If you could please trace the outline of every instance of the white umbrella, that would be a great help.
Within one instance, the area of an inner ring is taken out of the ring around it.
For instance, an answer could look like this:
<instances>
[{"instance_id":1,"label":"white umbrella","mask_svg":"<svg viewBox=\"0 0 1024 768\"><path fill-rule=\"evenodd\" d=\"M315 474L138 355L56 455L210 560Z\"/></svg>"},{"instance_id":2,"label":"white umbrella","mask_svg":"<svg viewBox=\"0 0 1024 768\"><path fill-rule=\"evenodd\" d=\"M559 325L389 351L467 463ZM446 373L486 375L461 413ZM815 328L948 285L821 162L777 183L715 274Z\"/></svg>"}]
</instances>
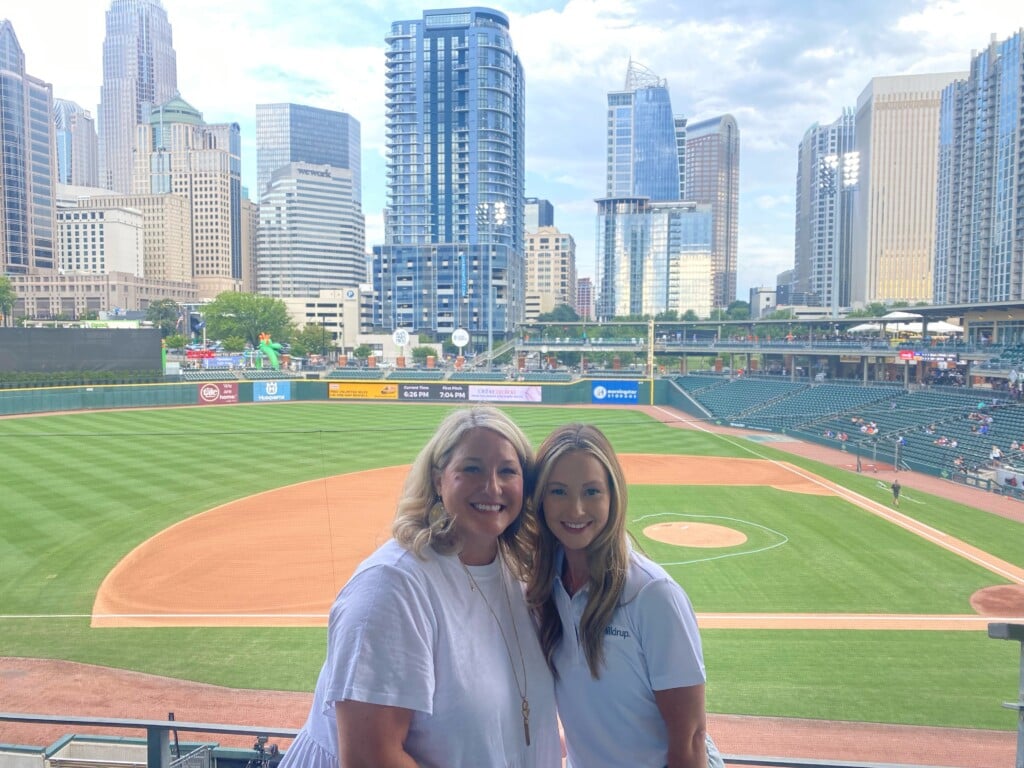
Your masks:
<instances>
[{"instance_id":1,"label":"white umbrella","mask_svg":"<svg viewBox=\"0 0 1024 768\"><path fill-rule=\"evenodd\" d=\"M883 320L918 320L922 318L922 315L904 311L895 310L888 313L881 318Z\"/></svg>"},{"instance_id":2,"label":"white umbrella","mask_svg":"<svg viewBox=\"0 0 1024 768\"><path fill-rule=\"evenodd\" d=\"M927 326L929 333L936 334L944 334L963 333L963 327L944 321L935 321L933 322L929 322Z\"/></svg>"},{"instance_id":3,"label":"white umbrella","mask_svg":"<svg viewBox=\"0 0 1024 768\"><path fill-rule=\"evenodd\" d=\"M880 324L872 323L863 323L846 329L850 333L857 333L878 332L881 328Z\"/></svg>"}]
</instances>

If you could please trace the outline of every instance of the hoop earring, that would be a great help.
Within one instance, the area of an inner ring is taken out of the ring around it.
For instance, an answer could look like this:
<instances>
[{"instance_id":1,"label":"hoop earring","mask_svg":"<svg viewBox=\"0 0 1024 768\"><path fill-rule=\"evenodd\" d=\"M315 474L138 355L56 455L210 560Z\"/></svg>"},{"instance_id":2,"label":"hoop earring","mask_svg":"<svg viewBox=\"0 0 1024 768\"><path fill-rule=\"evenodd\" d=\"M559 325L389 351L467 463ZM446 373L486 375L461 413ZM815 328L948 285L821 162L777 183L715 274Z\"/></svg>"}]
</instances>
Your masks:
<instances>
[{"instance_id":1,"label":"hoop earring","mask_svg":"<svg viewBox=\"0 0 1024 768\"><path fill-rule=\"evenodd\" d=\"M452 523L451 517L444 505L442 498L438 495L428 511L428 525L432 528L438 527L442 530L448 529Z\"/></svg>"}]
</instances>

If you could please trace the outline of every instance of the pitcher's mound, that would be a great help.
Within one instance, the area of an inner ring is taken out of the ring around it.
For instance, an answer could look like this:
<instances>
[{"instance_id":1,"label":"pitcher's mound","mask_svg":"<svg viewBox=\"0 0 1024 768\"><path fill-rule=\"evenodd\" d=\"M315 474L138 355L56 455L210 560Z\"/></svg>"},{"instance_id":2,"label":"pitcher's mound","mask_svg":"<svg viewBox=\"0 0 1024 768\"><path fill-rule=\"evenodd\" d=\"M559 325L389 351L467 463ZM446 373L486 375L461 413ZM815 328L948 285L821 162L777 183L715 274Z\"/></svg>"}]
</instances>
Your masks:
<instances>
[{"instance_id":1,"label":"pitcher's mound","mask_svg":"<svg viewBox=\"0 0 1024 768\"><path fill-rule=\"evenodd\" d=\"M715 524L688 522L665 522L646 527L643 532L647 537L660 542L680 546L711 548L719 548L737 546L747 541L747 536L738 530Z\"/></svg>"},{"instance_id":2,"label":"pitcher's mound","mask_svg":"<svg viewBox=\"0 0 1024 768\"><path fill-rule=\"evenodd\" d=\"M984 616L1009 617L1024 616L1024 586L1015 584L991 586L978 590L971 596L970 601L972 608L978 613Z\"/></svg>"}]
</instances>

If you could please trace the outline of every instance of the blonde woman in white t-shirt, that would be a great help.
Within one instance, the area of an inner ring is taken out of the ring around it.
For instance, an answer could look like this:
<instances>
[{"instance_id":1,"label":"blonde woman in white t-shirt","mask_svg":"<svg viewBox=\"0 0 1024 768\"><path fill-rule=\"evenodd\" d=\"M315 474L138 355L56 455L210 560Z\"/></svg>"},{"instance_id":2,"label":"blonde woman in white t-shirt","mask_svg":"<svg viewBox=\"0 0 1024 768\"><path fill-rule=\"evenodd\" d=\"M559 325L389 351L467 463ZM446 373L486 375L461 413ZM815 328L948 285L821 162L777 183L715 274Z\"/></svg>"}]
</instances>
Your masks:
<instances>
[{"instance_id":1,"label":"blonde woman in white t-shirt","mask_svg":"<svg viewBox=\"0 0 1024 768\"><path fill-rule=\"evenodd\" d=\"M521 430L503 413L489 406L451 412L416 459L406 480L390 540L360 565L331 608L327 653L308 720L281 763L281 768L474 768L499 765L520 768L555 768L562 764L552 680L535 634L519 581L525 560L524 484L532 466L532 449Z\"/></svg>"}]
</instances>

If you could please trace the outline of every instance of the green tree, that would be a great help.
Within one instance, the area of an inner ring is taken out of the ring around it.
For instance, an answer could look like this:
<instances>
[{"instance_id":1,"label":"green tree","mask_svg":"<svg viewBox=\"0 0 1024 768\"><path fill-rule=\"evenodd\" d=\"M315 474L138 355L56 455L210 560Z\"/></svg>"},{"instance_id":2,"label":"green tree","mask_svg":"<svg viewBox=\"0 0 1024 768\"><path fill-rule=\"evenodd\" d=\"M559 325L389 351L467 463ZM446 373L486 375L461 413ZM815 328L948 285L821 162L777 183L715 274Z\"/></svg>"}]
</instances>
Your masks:
<instances>
[{"instance_id":1,"label":"green tree","mask_svg":"<svg viewBox=\"0 0 1024 768\"><path fill-rule=\"evenodd\" d=\"M146 310L146 320L161 331L161 336L165 338L174 333L181 317L181 310L178 304L171 299L165 298L152 302Z\"/></svg>"},{"instance_id":2,"label":"green tree","mask_svg":"<svg viewBox=\"0 0 1024 768\"><path fill-rule=\"evenodd\" d=\"M245 339L239 336L230 336L221 340L223 351L231 353L241 353L246 347L246 343Z\"/></svg>"},{"instance_id":3,"label":"green tree","mask_svg":"<svg viewBox=\"0 0 1024 768\"><path fill-rule=\"evenodd\" d=\"M690 322L695 322L700 320L697 314L693 309L687 309L684 313L680 318L681 321Z\"/></svg>"},{"instance_id":4,"label":"green tree","mask_svg":"<svg viewBox=\"0 0 1024 768\"><path fill-rule=\"evenodd\" d=\"M372 348L366 344L362 344L354 348L352 355L357 359L364 360L373 354Z\"/></svg>"},{"instance_id":5,"label":"green tree","mask_svg":"<svg viewBox=\"0 0 1024 768\"><path fill-rule=\"evenodd\" d=\"M309 323L292 338L292 353L299 356L307 356L311 354L326 355L331 340L324 327L319 324Z\"/></svg>"},{"instance_id":6,"label":"green tree","mask_svg":"<svg viewBox=\"0 0 1024 768\"><path fill-rule=\"evenodd\" d=\"M9 278L5 276L0 276L0 327L7 326L17 300L17 296Z\"/></svg>"},{"instance_id":7,"label":"green tree","mask_svg":"<svg viewBox=\"0 0 1024 768\"><path fill-rule=\"evenodd\" d=\"M437 352L434 347L426 346L417 346L412 348L412 357L419 365L425 365L427 357L432 356L436 356Z\"/></svg>"},{"instance_id":8,"label":"green tree","mask_svg":"<svg viewBox=\"0 0 1024 768\"><path fill-rule=\"evenodd\" d=\"M204 307L203 312L206 322L207 338L222 339L232 336L240 336L256 348L259 344L259 336L263 333L269 334L275 342L284 342L289 340L294 332L294 326L288 314L286 305L280 300L255 294L230 292L225 292L218 295L215 300Z\"/></svg>"},{"instance_id":9,"label":"green tree","mask_svg":"<svg viewBox=\"0 0 1024 768\"><path fill-rule=\"evenodd\" d=\"M178 333L169 335L165 338L165 342L168 349L177 349L179 350L184 348L188 342L188 340L184 334Z\"/></svg>"},{"instance_id":10,"label":"green tree","mask_svg":"<svg viewBox=\"0 0 1024 768\"><path fill-rule=\"evenodd\" d=\"M551 312L541 314L537 318L537 322L577 322L581 320L580 316L576 312L573 308L566 304L557 305Z\"/></svg>"},{"instance_id":11,"label":"green tree","mask_svg":"<svg viewBox=\"0 0 1024 768\"><path fill-rule=\"evenodd\" d=\"M749 302L737 300L729 303L726 313L729 320L746 320L750 318L750 307Z\"/></svg>"}]
</instances>

